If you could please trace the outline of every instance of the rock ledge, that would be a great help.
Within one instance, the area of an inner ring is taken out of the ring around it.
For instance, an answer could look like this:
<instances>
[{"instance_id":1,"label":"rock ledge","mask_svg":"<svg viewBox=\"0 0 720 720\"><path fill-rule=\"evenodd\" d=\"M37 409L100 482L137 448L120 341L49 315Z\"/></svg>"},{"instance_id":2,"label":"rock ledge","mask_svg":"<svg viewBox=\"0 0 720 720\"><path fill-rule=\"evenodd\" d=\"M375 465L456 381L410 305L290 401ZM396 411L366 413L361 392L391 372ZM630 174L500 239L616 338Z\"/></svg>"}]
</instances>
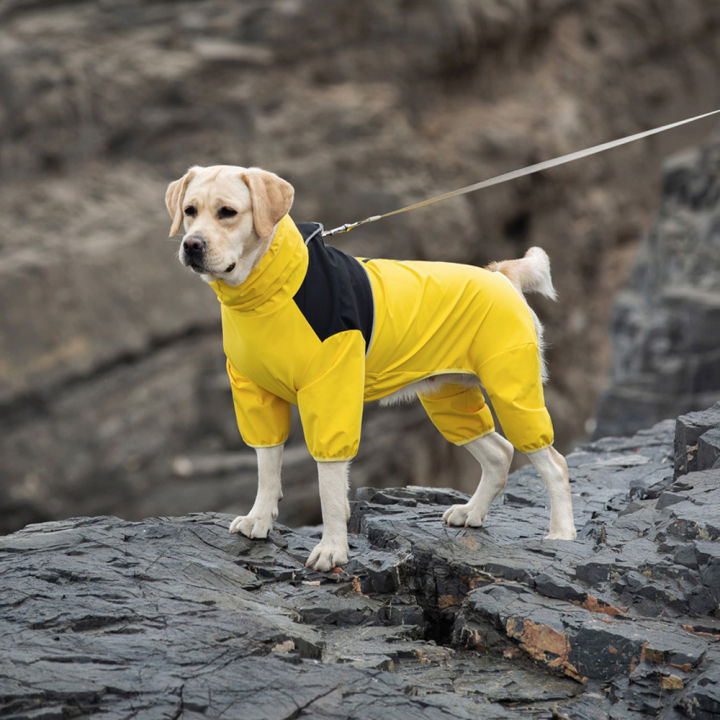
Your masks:
<instances>
[{"instance_id":1,"label":"rock ledge","mask_svg":"<svg viewBox=\"0 0 720 720\"><path fill-rule=\"evenodd\" d=\"M662 423L631 438L604 438L569 456L579 540L572 543L542 541L547 517L543 485L529 467L512 475L503 498L482 529L451 530L440 523L442 508L464 497L455 491L413 487L389 490L359 489L351 520L351 561L344 571L328 576L306 570L302 564L319 536L318 528L289 529L279 525L268 541L252 541L226 533L230 516L203 514L130 522L111 517L82 518L30 526L0 540L0 564L3 580L1 627L5 649L0 660L0 714L4 718L128 717L147 718L242 717L273 720L288 718L642 718L716 718L720 712L720 543L720 470L717 465L720 406Z\"/></svg>"}]
</instances>

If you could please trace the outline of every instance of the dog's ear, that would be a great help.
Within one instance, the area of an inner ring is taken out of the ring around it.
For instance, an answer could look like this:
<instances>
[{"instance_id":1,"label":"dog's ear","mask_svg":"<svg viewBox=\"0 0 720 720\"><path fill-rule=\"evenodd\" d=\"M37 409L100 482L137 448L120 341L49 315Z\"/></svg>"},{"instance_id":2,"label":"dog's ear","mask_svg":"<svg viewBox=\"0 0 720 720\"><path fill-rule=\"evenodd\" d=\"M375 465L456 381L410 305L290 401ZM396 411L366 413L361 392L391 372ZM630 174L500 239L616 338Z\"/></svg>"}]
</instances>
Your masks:
<instances>
[{"instance_id":1,"label":"dog's ear","mask_svg":"<svg viewBox=\"0 0 720 720\"><path fill-rule=\"evenodd\" d=\"M275 226L289 211L292 205L294 197L294 189L292 185L275 174L258 168L250 168L240 176L249 188L251 198L254 228L259 237L266 238L270 236Z\"/></svg>"},{"instance_id":2,"label":"dog's ear","mask_svg":"<svg viewBox=\"0 0 720 720\"><path fill-rule=\"evenodd\" d=\"M169 184L166 191L165 200L167 208L172 220L169 236L170 238L177 233L180 228L183 217L183 201L188 184L195 174L195 169L191 168L185 175Z\"/></svg>"}]
</instances>

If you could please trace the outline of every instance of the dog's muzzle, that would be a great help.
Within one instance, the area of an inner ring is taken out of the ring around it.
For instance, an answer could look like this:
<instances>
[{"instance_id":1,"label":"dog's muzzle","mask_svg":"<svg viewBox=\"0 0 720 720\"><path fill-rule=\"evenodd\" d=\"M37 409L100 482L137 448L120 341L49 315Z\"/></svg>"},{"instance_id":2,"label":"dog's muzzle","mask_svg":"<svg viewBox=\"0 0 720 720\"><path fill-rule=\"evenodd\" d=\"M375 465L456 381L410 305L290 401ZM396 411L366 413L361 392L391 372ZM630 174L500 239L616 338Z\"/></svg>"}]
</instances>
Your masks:
<instances>
[{"instance_id":1,"label":"dog's muzzle","mask_svg":"<svg viewBox=\"0 0 720 720\"><path fill-rule=\"evenodd\" d=\"M182 252L181 259L184 265L190 267L197 272L204 272L205 258L205 254L207 246L205 239L201 236L197 235L191 235L183 239L182 246Z\"/></svg>"}]
</instances>

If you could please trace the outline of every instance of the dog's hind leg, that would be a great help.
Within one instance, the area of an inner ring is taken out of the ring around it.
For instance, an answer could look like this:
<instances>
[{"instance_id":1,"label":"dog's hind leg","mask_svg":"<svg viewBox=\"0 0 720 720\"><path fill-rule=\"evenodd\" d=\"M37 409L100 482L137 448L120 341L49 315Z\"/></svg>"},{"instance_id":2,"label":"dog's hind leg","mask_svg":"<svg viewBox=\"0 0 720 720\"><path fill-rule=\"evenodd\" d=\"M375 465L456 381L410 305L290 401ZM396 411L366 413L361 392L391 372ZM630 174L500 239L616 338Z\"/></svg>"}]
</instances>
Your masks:
<instances>
[{"instance_id":1,"label":"dog's hind leg","mask_svg":"<svg viewBox=\"0 0 720 720\"><path fill-rule=\"evenodd\" d=\"M443 520L447 525L477 527L482 524L493 501L505 486L514 451L512 445L504 438L496 432L490 432L463 445L480 464L482 473L480 482L475 492L467 504L459 505L453 505L443 514Z\"/></svg>"},{"instance_id":2,"label":"dog's hind leg","mask_svg":"<svg viewBox=\"0 0 720 720\"><path fill-rule=\"evenodd\" d=\"M478 487L467 504L451 506L443 515L443 520L446 524L456 526L480 526L484 520L491 503L504 487L514 451L512 445L503 437L494 431L494 423L491 412L486 403L481 388L476 385L468 386L462 383L451 382L442 386L430 394L419 392L418 396L433 423L448 441L466 448L481 465L481 478Z\"/></svg>"},{"instance_id":3,"label":"dog's hind leg","mask_svg":"<svg viewBox=\"0 0 720 720\"><path fill-rule=\"evenodd\" d=\"M574 521L567 463L564 457L551 446L543 449L526 454L544 481L549 494L551 507L549 532L545 539L552 539L573 540L576 536Z\"/></svg>"},{"instance_id":4,"label":"dog's hind leg","mask_svg":"<svg viewBox=\"0 0 720 720\"><path fill-rule=\"evenodd\" d=\"M281 480L281 472L283 452L283 445L255 448L258 466L258 488L256 498L252 508L247 515L236 517L229 526L229 533L240 533L252 539L261 538L266 538L278 513L278 502L282 499Z\"/></svg>"}]
</instances>

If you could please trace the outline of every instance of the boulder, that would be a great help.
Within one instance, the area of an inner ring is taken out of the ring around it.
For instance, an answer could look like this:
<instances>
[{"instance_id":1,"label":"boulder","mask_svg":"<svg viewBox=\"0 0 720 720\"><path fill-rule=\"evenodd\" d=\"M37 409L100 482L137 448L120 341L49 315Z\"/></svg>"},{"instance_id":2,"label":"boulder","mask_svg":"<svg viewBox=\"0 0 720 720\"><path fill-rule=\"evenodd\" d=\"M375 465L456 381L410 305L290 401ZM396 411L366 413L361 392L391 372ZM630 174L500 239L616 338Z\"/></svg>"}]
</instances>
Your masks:
<instances>
[{"instance_id":1,"label":"boulder","mask_svg":"<svg viewBox=\"0 0 720 720\"><path fill-rule=\"evenodd\" d=\"M675 469L676 475L685 474L702 468L707 469L715 467L720 455L720 402L706 410L691 413L677 417L675 440Z\"/></svg>"}]
</instances>

